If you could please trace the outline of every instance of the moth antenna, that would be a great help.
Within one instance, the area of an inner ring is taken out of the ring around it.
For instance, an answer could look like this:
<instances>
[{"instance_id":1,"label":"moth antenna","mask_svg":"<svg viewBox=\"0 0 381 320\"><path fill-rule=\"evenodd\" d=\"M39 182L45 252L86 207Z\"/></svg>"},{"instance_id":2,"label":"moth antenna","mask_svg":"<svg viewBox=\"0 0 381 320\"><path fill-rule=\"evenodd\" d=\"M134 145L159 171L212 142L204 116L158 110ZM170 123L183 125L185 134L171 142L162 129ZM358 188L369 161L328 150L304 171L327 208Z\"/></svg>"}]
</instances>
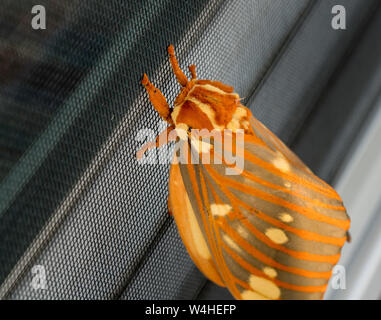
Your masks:
<instances>
[{"instance_id":1,"label":"moth antenna","mask_svg":"<svg viewBox=\"0 0 381 320\"><path fill-rule=\"evenodd\" d=\"M196 71L196 67L193 63L193 65L191 65L188 67L190 72L191 72L192 77L192 81L193 80L197 78Z\"/></svg>"},{"instance_id":2,"label":"moth antenna","mask_svg":"<svg viewBox=\"0 0 381 320\"><path fill-rule=\"evenodd\" d=\"M180 68L178 64L178 62L175 56L174 49L173 45L171 44L168 48L168 52L170 61L172 66L173 71L178 81L182 87L185 87L187 85L188 81L188 79Z\"/></svg>"},{"instance_id":3,"label":"moth antenna","mask_svg":"<svg viewBox=\"0 0 381 320\"><path fill-rule=\"evenodd\" d=\"M170 116L171 111L165 97L164 96L159 89L158 89L149 81L148 76L144 74L141 82L144 86L146 90L149 95L149 98L156 111L157 111L162 118L170 124L174 124Z\"/></svg>"}]
</instances>

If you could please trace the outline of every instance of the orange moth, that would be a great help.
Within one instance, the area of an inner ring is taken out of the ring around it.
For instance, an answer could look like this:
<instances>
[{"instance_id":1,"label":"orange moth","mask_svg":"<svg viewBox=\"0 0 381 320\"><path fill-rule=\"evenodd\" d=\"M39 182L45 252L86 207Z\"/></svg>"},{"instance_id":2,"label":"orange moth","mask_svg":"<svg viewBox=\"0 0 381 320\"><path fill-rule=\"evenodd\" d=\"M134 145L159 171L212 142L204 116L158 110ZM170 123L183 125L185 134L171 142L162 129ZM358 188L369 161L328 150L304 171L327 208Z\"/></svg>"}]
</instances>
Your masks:
<instances>
[{"instance_id":1,"label":"orange moth","mask_svg":"<svg viewBox=\"0 0 381 320\"><path fill-rule=\"evenodd\" d=\"M339 260L341 249L347 239L350 221L340 197L335 190L316 176L297 156L260 122L254 118L250 110L241 104L239 95L233 92L233 88L218 81L198 80L194 65L190 66L191 79L187 78L179 67L172 44L168 47L169 58L175 75L182 88L171 109L162 93L150 83L145 73L141 80L156 111L170 125L155 141L147 144L137 153L140 159L147 149L160 146L169 141L177 141L170 171L168 204L188 253L196 265L207 278L219 285L226 287L236 299L322 299L335 265ZM235 159L241 164L235 166L231 159Z\"/></svg>"}]
</instances>

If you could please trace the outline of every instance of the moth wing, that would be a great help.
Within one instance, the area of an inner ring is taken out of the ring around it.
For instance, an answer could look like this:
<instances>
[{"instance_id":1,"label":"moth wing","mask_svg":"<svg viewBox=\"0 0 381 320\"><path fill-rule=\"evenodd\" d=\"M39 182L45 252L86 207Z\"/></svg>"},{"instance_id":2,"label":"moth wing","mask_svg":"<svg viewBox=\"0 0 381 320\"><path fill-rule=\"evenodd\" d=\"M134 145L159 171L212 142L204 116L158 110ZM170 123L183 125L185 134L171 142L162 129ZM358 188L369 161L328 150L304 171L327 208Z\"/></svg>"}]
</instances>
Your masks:
<instances>
[{"instance_id":1,"label":"moth wing","mask_svg":"<svg viewBox=\"0 0 381 320\"><path fill-rule=\"evenodd\" d=\"M273 133L263 124L253 116L251 112L247 107L241 106L245 108L247 112L249 121L253 134L261 140L271 149L275 151L281 152L288 160L291 163L295 166L307 171L310 172L310 170L297 155L293 152Z\"/></svg>"},{"instance_id":2,"label":"moth wing","mask_svg":"<svg viewBox=\"0 0 381 320\"><path fill-rule=\"evenodd\" d=\"M179 164L173 163L170 168L169 191L169 209L174 218L183 242L191 258L201 272L209 279L219 285L224 287L225 285L221 277L213 259L208 244L208 242L200 228L200 225L190 200L181 175Z\"/></svg>"},{"instance_id":3,"label":"moth wing","mask_svg":"<svg viewBox=\"0 0 381 320\"><path fill-rule=\"evenodd\" d=\"M317 177L274 135L269 137L264 132L265 140L256 135L245 135L244 154L244 170L238 175L226 175L227 164L180 164L179 169L192 210L194 219L198 224L202 235L195 237L192 246L198 247L198 240L203 239L211 255L210 263L236 299L321 299L326 289L333 267L339 259L341 247L345 243L349 220L340 198L332 188ZM187 228L186 219L181 228Z\"/></svg>"}]
</instances>

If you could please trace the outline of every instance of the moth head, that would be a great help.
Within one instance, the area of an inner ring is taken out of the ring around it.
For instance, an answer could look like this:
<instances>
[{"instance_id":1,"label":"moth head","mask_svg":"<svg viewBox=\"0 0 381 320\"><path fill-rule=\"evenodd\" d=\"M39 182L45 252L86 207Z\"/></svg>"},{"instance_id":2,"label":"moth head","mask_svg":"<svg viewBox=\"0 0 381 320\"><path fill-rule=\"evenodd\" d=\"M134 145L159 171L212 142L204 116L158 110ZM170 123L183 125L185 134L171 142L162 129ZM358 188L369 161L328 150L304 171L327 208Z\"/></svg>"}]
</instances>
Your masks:
<instances>
[{"instance_id":1,"label":"moth head","mask_svg":"<svg viewBox=\"0 0 381 320\"><path fill-rule=\"evenodd\" d=\"M173 108L170 108L164 96L161 91L151 84L146 74L143 75L142 83L145 87L151 102L156 110L162 118L170 124L168 132L175 129L181 129L182 133L187 132L189 133L191 129L223 130L228 129L234 132L239 129L248 130L249 126L248 115L248 110L241 104L239 95L235 93L233 88L218 81L204 80L197 79L195 64L188 67L192 77L188 79L180 68L174 53L173 44L168 47L169 58L174 73L181 87L180 92L174 102Z\"/></svg>"},{"instance_id":2,"label":"moth head","mask_svg":"<svg viewBox=\"0 0 381 320\"><path fill-rule=\"evenodd\" d=\"M179 67L177 60L174 54L174 48L170 44L168 51L173 70L181 87L180 92L176 98L174 103L174 107L170 111L171 120L176 128L180 127L183 129L200 129L217 130L230 129L234 131L240 128L244 128L243 122L247 119L247 114L242 107L239 95L235 93L233 87L229 86L218 81L204 80L197 79L195 64L188 67L191 74L191 79L187 78Z\"/></svg>"}]
</instances>

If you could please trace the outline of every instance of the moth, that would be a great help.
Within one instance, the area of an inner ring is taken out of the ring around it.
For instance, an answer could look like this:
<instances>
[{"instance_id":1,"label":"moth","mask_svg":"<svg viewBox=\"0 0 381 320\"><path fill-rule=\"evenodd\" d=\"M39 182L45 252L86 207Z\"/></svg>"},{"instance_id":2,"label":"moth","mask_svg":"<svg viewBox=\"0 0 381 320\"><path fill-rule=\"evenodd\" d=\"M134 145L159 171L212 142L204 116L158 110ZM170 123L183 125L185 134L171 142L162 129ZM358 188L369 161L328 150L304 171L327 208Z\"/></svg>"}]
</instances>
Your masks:
<instances>
[{"instance_id":1,"label":"moth","mask_svg":"<svg viewBox=\"0 0 381 320\"><path fill-rule=\"evenodd\" d=\"M187 78L180 68L174 53L174 48L171 44L168 48L169 57L173 70L181 89L174 103L174 107L170 108L163 94L151 84L145 73L142 80L152 105L169 126L156 140L145 145L137 152L140 159L147 149L161 146L171 140L180 144L175 150L170 170L168 207L177 225L179 233L190 256L195 264L206 277L218 285L226 287L236 299L323 299L333 268L340 258L341 248L348 239L350 220L340 197L333 188L320 179L276 136L252 115L251 111L242 104L239 96L232 87L217 81L197 79L194 65L189 66L191 78ZM234 158L242 160L239 168L230 160Z\"/></svg>"}]
</instances>

